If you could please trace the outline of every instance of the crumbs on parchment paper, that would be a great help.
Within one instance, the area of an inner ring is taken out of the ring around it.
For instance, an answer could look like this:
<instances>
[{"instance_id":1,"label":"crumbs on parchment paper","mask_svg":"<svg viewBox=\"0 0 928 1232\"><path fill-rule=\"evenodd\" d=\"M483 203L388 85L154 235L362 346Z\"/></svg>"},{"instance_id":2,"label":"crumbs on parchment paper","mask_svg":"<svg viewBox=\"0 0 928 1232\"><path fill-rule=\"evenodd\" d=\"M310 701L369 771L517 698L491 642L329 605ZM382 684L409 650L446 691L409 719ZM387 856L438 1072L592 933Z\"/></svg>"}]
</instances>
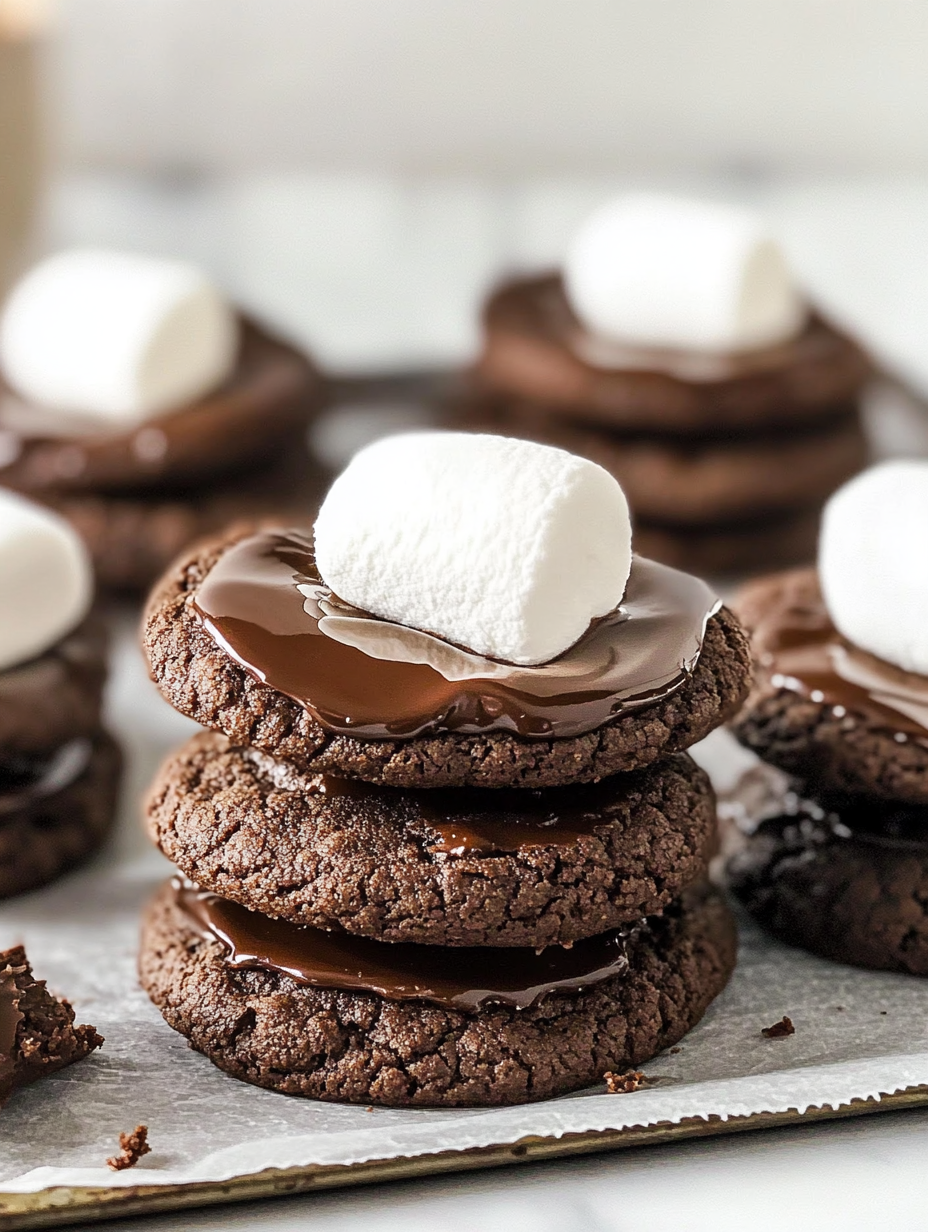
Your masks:
<instances>
[{"instance_id":1,"label":"crumbs on parchment paper","mask_svg":"<svg viewBox=\"0 0 928 1232\"><path fill-rule=\"evenodd\" d=\"M791 1019L785 1014L781 1020L767 1027L761 1029L761 1033L764 1037L769 1039L782 1038L795 1034L795 1028Z\"/></svg>"},{"instance_id":2,"label":"crumbs on parchment paper","mask_svg":"<svg viewBox=\"0 0 928 1232\"><path fill-rule=\"evenodd\" d=\"M130 1133L120 1133L119 1139L120 1153L116 1156L107 1159L108 1166L115 1171L121 1171L135 1166L144 1155L150 1153L151 1149L147 1140L148 1130L146 1125L139 1125Z\"/></svg>"},{"instance_id":3,"label":"crumbs on parchment paper","mask_svg":"<svg viewBox=\"0 0 928 1232\"><path fill-rule=\"evenodd\" d=\"M604 1073L603 1078L609 1094L631 1093L646 1085L648 1080L643 1072L635 1070L630 1070L620 1074L616 1074L611 1071Z\"/></svg>"}]
</instances>

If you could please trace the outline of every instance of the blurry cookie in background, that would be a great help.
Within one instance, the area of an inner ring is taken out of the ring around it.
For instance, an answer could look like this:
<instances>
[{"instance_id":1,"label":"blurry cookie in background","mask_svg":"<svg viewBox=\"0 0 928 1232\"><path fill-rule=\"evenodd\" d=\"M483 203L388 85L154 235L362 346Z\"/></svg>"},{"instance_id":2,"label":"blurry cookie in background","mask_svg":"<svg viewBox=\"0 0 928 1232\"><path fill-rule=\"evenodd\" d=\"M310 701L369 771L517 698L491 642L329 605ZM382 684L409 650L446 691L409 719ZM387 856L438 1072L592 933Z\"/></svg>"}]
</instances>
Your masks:
<instances>
[{"instance_id":1,"label":"blurry cookie in background","mask_svg":"<svg viewBox=\"0 0 928 1232\"><path fill-rule=\"evenodd\" d=\"M661 559L721 573L812 559L820 504L833 490L867 463L868 448L860 417L860 400L872 367L862 348L807 303L762 221L740 209L673 198L630 193L595 213L574 237L562 272L511 279L492 292L485 309L483 349L477 367L478 390L456 414L479 428L558 444L595 459L616 475L628 494L640 542Z\"/></svg>"},{"instance_id":2,"label":"blurry cookie in background","mask_svg":"<svg viewBox=\"0 0 928 1232\"><path fill-rule=\"evenodd\" d=\"M121 765L120 750L101 724L101 703L106 674L106 636L90 609L93 596L92 568L84 543L65 520L16 494L0 492L0 898L40 886L80 863L100 846L114 820Z\"/></svg>"},{"instance_id":3,"label":"blurry cookie in background","mask_svg":"<svg viewBox=\"0 0 928 1232\"><path fill-rule=\"evenodd\" d=\"M310 516L319 495L305 439L307 427L322 399L322 378L304 355L234 310L200 270L186 263L110 251L70 250L46 259L26 274L9 293L0 324L0 483L56 508L85 536L101 583L119 589L143 588L190 539L238 514L281 513L306 505Z\"/></svg>"},{"instance_id":4,"label":"blurry cookie in background","mask_svg":"<svg viewBox=\"0 0 928 1232\"><path fill-rule=\"evenodd\" d=\"M757 579L744 588L733 604L752 635L755 675L752 691L733 727L740 741L791 778L791 790L755 824L746 824L742 848L728 865L733 888L759 922L780 939L829 958L866 967L928 975L928 637L925 614L928 609L928 462L912 460L881 464L854 479L831 498L825 509L817 568L797 569Z\"/></svg>"}]
</instances>

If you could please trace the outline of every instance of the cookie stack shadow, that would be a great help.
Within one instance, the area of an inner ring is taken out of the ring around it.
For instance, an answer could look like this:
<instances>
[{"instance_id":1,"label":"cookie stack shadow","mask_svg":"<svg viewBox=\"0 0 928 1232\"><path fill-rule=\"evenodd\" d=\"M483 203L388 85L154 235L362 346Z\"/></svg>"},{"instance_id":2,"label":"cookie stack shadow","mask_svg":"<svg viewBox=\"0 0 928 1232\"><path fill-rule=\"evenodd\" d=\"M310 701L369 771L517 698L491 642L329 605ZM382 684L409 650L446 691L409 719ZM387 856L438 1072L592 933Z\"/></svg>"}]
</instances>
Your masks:
<instances>
[{"instance_id":1,"label":"cookie stack shadow","mask_svg":"<svg viewBox=\"0 0 928 1232\"><path fill-rule=\"evenodd\" d=\"M483 318L483 343L473 395L450 413L454 423L558 445L599 462L622 483L636 522L636 548L643 554L675 566L712 574L753 572L813 559L821 504L837 487L866 464L869 449L860 418L860 397L872 367L859 346L814 311L799 336L783 344L740 355L663 351L606 344L588 334L573 315L558 275L517 278L500 286L488 299Z\"/></svg>"},{"instance_id":2,"label":"cookie stack shadow","mask_svg":"<svg viewBox=\"0 0 928 1232\"><path fill-rule=\"evenodd\" d=\"M739 626L724 608L710 618L700 661L680 690L600 730L564 740L524 739L501 730L474 737L445 732L402 740L367 740L325 731L306 708L241 665L194 606L212 569L252 543L239 533L201 545L160 582L149 603L142 635L155 681L173 706L215 730L199 733L165 763L151 789L146 811L150 836L183 875L161 890L146 915L140 957L141 982L170 1025L230 1075L290 1094L365 1104L436 1106L495 1105L542 1099L598 1084L606 1072L637 1066L685 1035L723 988L734 966L736 941L732 916L706 876L717 843L715 802L708 778L684 750L733 713L743 697L748 671L747 647ZM253 556L271 559L270 531ZM287 532L290 577L298 541Z\"/></svg>"}]
</instances>

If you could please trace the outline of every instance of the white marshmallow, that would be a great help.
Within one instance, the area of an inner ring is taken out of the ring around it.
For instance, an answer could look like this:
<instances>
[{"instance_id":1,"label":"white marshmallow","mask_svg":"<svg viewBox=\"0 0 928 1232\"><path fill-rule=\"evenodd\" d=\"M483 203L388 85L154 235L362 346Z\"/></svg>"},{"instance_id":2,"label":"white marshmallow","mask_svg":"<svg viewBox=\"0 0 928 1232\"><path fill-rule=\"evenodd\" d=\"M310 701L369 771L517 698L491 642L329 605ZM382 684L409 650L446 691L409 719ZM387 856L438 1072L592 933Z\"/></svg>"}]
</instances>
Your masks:
<instances>
[{"instance_id":1,"label":"white marshmallow","mask_svg":"<svg viewBox=\"0 0 928 1232\"><path fill-rule=\"evenodd\" d=\"M398 435L371 444L357 454L329 491L315 526L316 560L323 579L341 599L383 618L432 633L482 655L520 664L546 663L575 643L594 620L620 604L631 566L631 532L627 502L616 480L599 466L557 448L489 435L428 432Z\"/></svg>"},{"instance_id":2,"label":"white marshmallow","mask_svg":"<svg viewBox=\"0 0 928 1232\"><path fill-rule=\"evenodd\" d=\"M628 194L605 206L589 218L571 242L564 269L565 290L576 314L592 332L618 342L659 347L719 351L738 351L774 344L795 335L804 321L805 308L780 249L757 216L731 206L646 194Z\"/></svg>"},{"instance_id":3,"label":"white marshmallow","mask_svg":"<svg viewBox=\"0 0 928 1232\"><path fill-rule=\"evenodd\" d=\"M837 629L852 643L887 661L912 672L928 676L928 461L907 460L882 463L858 475L832 496L825 507L819 545L819 571L825 604Z\"/></svg>"},{"instance_id":4,"label":"white marshmallow","mask_svg":"<svg viewBox=\"0 0 928 1232\"><path fill-rule=\"evenodd\" d=\"M84 543L68 523L57 515L11 492L0 489L0 671L24 662L45 651L79 623L88 611L93 595L92 569Z\"/></svg>"},{"instance_id":5,"label":"white marshmallow","mask_svg":"<svg viewBox=\"0 0 928 1232\"><path fill-rule=\"evenodd\" d=\"M5 379L22 399L53 411L84 417L110 427L130 426L201 397L223 381L235 365L238 327L232 310L202 272L187 263L134 254L92 250L68 250L40 262L12 290L0 319L0 361Z\"/></svg>"}]
</instances>

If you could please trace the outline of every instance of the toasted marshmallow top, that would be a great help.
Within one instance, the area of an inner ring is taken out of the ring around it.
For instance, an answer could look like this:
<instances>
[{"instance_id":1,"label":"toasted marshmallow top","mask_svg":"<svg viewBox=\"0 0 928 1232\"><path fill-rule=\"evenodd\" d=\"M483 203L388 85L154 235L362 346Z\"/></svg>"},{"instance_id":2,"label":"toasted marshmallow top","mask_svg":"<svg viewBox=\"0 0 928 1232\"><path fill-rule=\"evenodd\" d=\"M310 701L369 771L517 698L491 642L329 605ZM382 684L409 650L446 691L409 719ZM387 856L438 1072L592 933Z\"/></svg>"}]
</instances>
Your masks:
<instances>
[{"instance_id":1,"label":"toasted marshmallow top","mask_svg":"<svg viewBox=\"0 0 928 1232\"><path fill-rule=\"evenodd\" d=\"M611 611L620 603L631 568L631 532L628 506L618 482L600 466L556 448L492 435L428 432L393 436L370 445L357 454L329 491L315 526L316 561L322 577L339 598L383 618L426 631L485 656L525 665L548 662L576 642L594 619Z\"/></svg>"},{"instance_id":2,"label":"toasted marshmallow top","mask_svg":"<svg viewBox=\"0 0 928 1232\"><path fill-rule=\"evenodd\" d=\"M0 671L16 666L44 652L74 628L86 615L93 597L93 578L89 556L82 540L63 518L5 489L0 489Z\"/></svg>"},{"instance_id":3,"label":"toasted marshmallow top","mask_svg":"<svg viewBox=\"0 0 928 1232\"><path fill-rule=\"evenodd\" d=\"M127 428L202 397L223 382L234 369L238 330L233 310L201 271L188 263L134 254L97 250L69 250L45 259L29 271L11 291L0 318L0 366L5 381L25 401L64 417L64 431L68 431L67 415L73 416L76 434L84 428Z\"/></svg>"},{"instance_id":4,"label":"toasted marshmallow top","mask_svg":"<svg viewBox=\"0 0 928 1232\"><path fill-rule=\"evenodd\" d=\"M798 333L807 313L784 256L760 218L747 211L730 206L659 195L635 193L622 196L597 211L580 227L569 248L563 272L566 294L577 316L590 331L614 341L651 347L722 352L737 352L778 344Z\"/></svg>"},{"instance_id":5,"label":"toasted marshmallow top","mask_svg":"<svg viewBox=\"0 0 928 1232\"><path fill-rule=\"evenodd\" d=\"M819 548L819 572L823 596L830 615L839 632L857 646L908 671L928 676L928 461L915 459L880 463L852 479L830 498L824 510Z\"/></svg>"}]
</instances>

